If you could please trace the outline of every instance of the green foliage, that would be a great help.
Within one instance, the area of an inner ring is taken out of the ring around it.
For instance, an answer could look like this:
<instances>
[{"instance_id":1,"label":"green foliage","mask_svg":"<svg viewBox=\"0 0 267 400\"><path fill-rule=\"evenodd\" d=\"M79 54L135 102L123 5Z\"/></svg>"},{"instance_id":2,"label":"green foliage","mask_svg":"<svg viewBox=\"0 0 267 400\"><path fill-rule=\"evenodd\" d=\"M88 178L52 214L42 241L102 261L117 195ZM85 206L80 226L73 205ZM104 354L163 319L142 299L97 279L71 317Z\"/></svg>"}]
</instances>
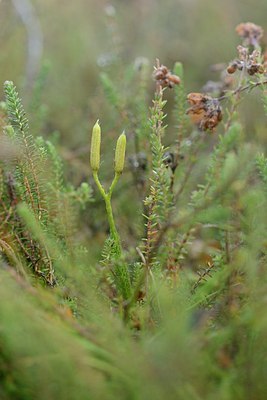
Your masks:
<instances>
[{"instance_id":1,"label":"green foliage","mask_svg":"<svg viewBox=\"0 0 267 400\"><path fill-rule=\"evenodd\" d=\"M259 173L263 182L265 186L266 191L267 189L267 159L263 154L259 154L256 159L256 161Z\"/></svg>"},{"instance_id":2,"label":"green foliage","mask_svg":"<svg viewBox=\"0 0 267 400\"><path fill-rule=\"evenodd\" d=\"M230 154L230 151L236 148L240 142L240 137L242 128L239 123L234 123L229 129L227 133L219 138L219 144L214 149L210 157L210 160L208 164L208 167L205 178L205 184L200 184L198 190L193 192L192 197L192 203L194 207L200 207L203 203L208 195L216 190L218 186L222 184L222 175L223 167L226 161L226 157ZM229 170L232 170L231 166Z\"/></svg>"},{"instance_id":3,"label":"green foliage","mask_svg":"<svg viewBox=\"0 0 267 400\"><path fill-rule=\"evenodd\" d=\"M111 105L117 109L120 109L121 105L120 97L112 81L107 74L103 72L103 73L100 74L100 77L103 88L105 92L105 94Z\"/></svg>"},{"instance_id":4,"label":"green foliage","mask_svg":"<svg viewBox=\"0 0 267 400\"><path fill-rule=\"evenodd\" d=\"M150 204L153 204L155 215L152 219L152 223L164 223L168 215L171 203L170 186L170 175L165 162L166 154L167 150L162 143L165 128L164 123L165 116L163 112L163 109L166 103L163 99L163 92L157 92L155 98L153 107L151 110L151 114L150 123L151 127L150 142L152 157L152 171L153 175L151 178L152 185L151 186L151 192L152 198Z\"/></svg>"},{"instance_id":5,"label":"green foliage","mask_svg":"<svg viewBox=\"0 0 267 400\"><path fill-rule=\"evenodd\" d=\"M267 162L264 154L259 155L257 142L246 139L243 127L237 116L237 108L241 95L262 85L257 76L237 80L237 87L216 98L198 93L190 112L186 111L186 92L182 63L176 63L173 72L181 80L174 90L174 123L167 126L167 91L171 89L170 71L157 63L155 93L149 113L147 105L147 63L136 69L131 63L120 78L110 71L101 73L101 82L110 105L117 111L118 125L125 124L130 168L125 163L126 136L121 134L115 153L115 167L111 169L105 155L100 163L100 142L92 140L91 163L94 186L88 185L89 168L86 160L86 174L80 170L79 183L74 186L69 167L67 171L54 143L40 136L40 96L46 73L42 72L37 83L33 109L37 110L35 127L39 136L32 135L21 100L12 81L5 83L5 101L0 108L2 151L0 155L0 277L2 298L0 304L0 397L4 399L149 399L242 399L246 398L265 399L267 395L264 372L267 367L266 328L266 260L266 205ZM223 100L232 102L224 124L220 124L221 109ZM105 181L113 173L114 177L108 190ZM206 129L202 120L212 122L213 129ZM97 262L92 258L96 247L98 254ZM145 162L141 164L140 152L144 153ZM98 192L102 201L96 202Z\"/></svg>"},{"instance_id":6,"label":"green foliage","mask_svg":"<svg viewBox=\"0 0 267 400\"><path fill-rule=\"evenodd\" d=\"M265 89L263 87L263 94L262 99L263 97L263 102L265 113L266 116L267 114L267 94Z\"/></svg>"},{"instance_id":7,"label":"green foliage","mask_svg":"<svg viewBox=\"0 0 267 400\"><path fill-rule=\"evenodd\" d=\"M32 132L40 132L43 130L48 117L48 107L44 104L42 100L44 91L46 86L50 69L50 64L46 60L42 65L38 76L34 84L29 105L29 112Z\"/></svg>"},{"instance_id":8,"label":"green foliage","mask_svg":"<svg viewBox=\"0 0 267 400\"><path fill-rule=\"evenodd\" d=\"M25 112L22 105L21 101L18 96L18 94L16 91L16 87L12 84L14 82L6 81L4 86L6 98L6 103L8 115L11 123L13 127L17 133L21 133L23 141L27 139L29 135L28 133L29 131L28 121L25 115Z\"/></svg>"},{"instance_id":9,"label":"green foliage","mask_svg":"<svg viewBox=\"0 0 267 400\"><path fill-rule=\"evenodd\" d=\"M65 188L63 180L63 170L62 163L52 143L44 140L41 136L35 139L30 133L28 122L20 99L12 82L5 82L5 90L8 122L12 126L6 125L2 138L8 140L15 148L17 154L15 160L6 160L2 163L1 180L3 182L1 210L2 215L8 211L8 218L4 218L1 225L2 247L6 256L14 261L18 270L24 273L26 269L30 269L33 273L41 278L49 285L55 285L56 279L53 263L53 258L48 250L45 242L40 243L33 238L31 233L25 226L25 222L18 213L18 205L23 201L27 206L30 212L44 233L52 236L62 252L71 252L75 242L74 238L77 212L79 208L84 206L90 199L91 194L90 187L85 183L77 190Z\"/></svg>"},{"instance_id":10,"label":"green foliage","mask_svg":"<svg viewBox=\"0 0 267 400\"><path fill-rule=\"evenodd\" d=\"M179 135L179 137L177 137L177 140L181 141L186 133L186 124L187 120L186 115L186 100L184 80L184 75L183 66L180 62L176 62L173 70L174 74L178 76L180 79L180 84L175 87L175 100L174 115L177 131Z\"/></svg>"}]
</instances>

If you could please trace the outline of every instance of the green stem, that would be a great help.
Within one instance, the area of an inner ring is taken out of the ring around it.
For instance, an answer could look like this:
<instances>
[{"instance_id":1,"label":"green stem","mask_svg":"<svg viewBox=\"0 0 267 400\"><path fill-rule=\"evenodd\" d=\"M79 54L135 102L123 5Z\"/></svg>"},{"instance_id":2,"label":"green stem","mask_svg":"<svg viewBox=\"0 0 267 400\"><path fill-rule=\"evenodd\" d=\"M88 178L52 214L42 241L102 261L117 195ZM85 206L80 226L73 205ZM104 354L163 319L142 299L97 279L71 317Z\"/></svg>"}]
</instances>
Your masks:
<instances>
[{"instance_id":1,"label":"green stem","mask_svg":"<svg viewBox=\"0 0 267 400\"><path fill-rule=\"evenodd\" d=\"M119 249L121 249L121 247L119 235L116 228L114 220L112 208L110 198L111 197L107 196L105 198L105 202L107 214L110 230L110 234L115 243L117 244Z\"/></svg>"},{"instance_id":2,"label":"green stem","mask_svg":"<svg viewBox=\"0 0 267 400\"><path fill-rule=\"evenodd\" d=\"M115 175L109 190L108 195L111 198L113 191L118 181L121 174L117 173L115 173Z\"/></svg>"},{"instance_id":3,"label":"green stem","mask_svg":"<svg viewBox=\"0 0 267 400\"><path fill-rule=\"evenodd\" d=\"M120 174L116 173L112 183L109 189L108 193L106 193L102 185L99 180L98 176L97 171L94 171L93 174L94 179L99 190L105 202L106 209L110 230L110 235L111 237L114 241L119 253L121 253L121 244L119 235L117 230L116 227L113 215L111 200L112 193L117 182L119 178Z\"/></svg>"},{"instance_id":4,"label":"green stem","mask_svg":"<svg viewBox=\"0 0 267 400\"><path fill-rule=\"evenodd\" d=\"M106 195L105 191L102 185L99 180L97 171L93 171L93 176L97 186L103 198L105 199Z\"/></svg>"}]
</instances>

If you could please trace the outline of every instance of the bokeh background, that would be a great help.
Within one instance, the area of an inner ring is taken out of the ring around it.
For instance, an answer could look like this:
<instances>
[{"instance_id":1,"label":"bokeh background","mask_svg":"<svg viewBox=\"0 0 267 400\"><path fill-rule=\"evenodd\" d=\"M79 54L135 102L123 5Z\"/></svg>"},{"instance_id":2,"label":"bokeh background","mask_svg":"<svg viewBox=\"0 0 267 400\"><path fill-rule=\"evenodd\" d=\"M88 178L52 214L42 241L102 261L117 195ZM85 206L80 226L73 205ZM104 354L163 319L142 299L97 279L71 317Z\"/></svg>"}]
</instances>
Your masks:
<instances>
[{"instance_id":1,"label":"bokeh background","mask_svg":"<svg viewBox=\"0 0 267 400\"><path fill-rule=\"evenodd\" d=\"M93 183L88 165L90 129L99 117L104 134L101 177L104 183L109 182L112 177L113 152L115 141L122 129L128 128L108 103L99 77L104 70L129 99L134 91L132 87L128 87L126 77L130 67L146 60L151 71L149 77L147 102L148 108L153 97L154 83L150 78L156 58L171 69L176 60L184 64L186 92L199 92L208 80L217 80L219 76L209 68L213 64L227 63L236 57L236 46L241 43L235 32L235 26L241 22L251 21L266 28L267 0L117 0L111 1L98 0L0 0L0 81L13 80L19 91L28 114L34 135L43 135L56 143L65 163L66 174L75 186L84 181ZM142 214L142 201L138 203L138 195L131 190L132 178L126 171L125 178L114 195L115 208L120 210L119 224L123 236L130 242L139 233L133 234L135 227L126 221L137 221L136 216ZM253 93L242 104L240 117L246 128L246 134L264 147L267 143L264 118L259 96ZM91 209L84 211L82 230L82 236L95 241L99 246L90 245L92 252L99 252L108 229L103 211L103 205L99 198ZM36 122L36 114L40 115L40 106L37 111L31 103L33 89L37 78L43 85L39 93L44 117L41 123ZM131 156L131 132L126 132L129 140L127 152ZM167 111L172 107L173 95L168 93L169 101ZM170 131L168 146L174 138ZM262 43L267 43L266 33Z\"/></svg>"},{"instance_id":2,"label":"bokeh background","mask_svg":"<svg viewBox=\"0 0 267 400\"><path fill-rule=\"evenodd\" d=\"M102 105L99 99L99 71L111 64L114 53L119 52L124 64L133 62L139 57L146 57L153 66L156 56L166 65L171 67L176 60L183 61L186 72L186 84L189 91L198 91L208 79L216 79L208 69L211 64L231 61L235 56L235 49L239 41L234 29L237 24L244 21L251 21L264 27L267 14L267 0L116 0L109 2L102 0L0 0L0 73L1 81L13 79L26 100L30 84L24 80L29 74L27 70L29 36L33 35L40 40L39 59L37 54L36 72L45 61L49 63L49 72L43 95L43 101L48 107L49 119L47 131L60 131L61 143L71 148L82 145L86 139L87 124L95 119L96 115L103 120ZM27 21L18 12L18 8L27 14L27 3L31 4L35 25L31 19L30 24L32 32L27 31Z\"/></svg>"}]
</instances>

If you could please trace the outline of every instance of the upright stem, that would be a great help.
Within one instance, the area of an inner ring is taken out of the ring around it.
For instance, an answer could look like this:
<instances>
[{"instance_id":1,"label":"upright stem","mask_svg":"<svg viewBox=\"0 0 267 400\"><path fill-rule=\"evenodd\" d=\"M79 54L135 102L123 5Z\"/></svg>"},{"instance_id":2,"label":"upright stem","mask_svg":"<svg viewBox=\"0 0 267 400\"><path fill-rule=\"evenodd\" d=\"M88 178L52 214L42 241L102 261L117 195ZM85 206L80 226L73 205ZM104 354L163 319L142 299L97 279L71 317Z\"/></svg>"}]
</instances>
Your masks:
<instances>
[{"instance_id":1,"label":"upright stem","mask_svg":"<svg viewBox=\"0 0 267 400\"><path fill-rule=\"evenodd\" d=\"M97 171L93 171L93 176L97 186L103 198L105 199L106 195L105 191L102 185L99 180Z\"/></svg>"},{"instance_id":2,"label":"upright stem","mask_svg":"<svg viewBox=\"0 0 267 400\"><path fill-rule=\"evenodd\" d=\"M108 220L110 231L110 235L111 237L114 241L116 245L117 249L121 254L121 244L119 235L115 224L111 203L111 198L113 190L119 178L120 174L116 173L112 183L108 192L107 194L99 180L98 176L97 171L93 171L93 176L97 186L105 202L106 209Z\"/></svg>"},{"instance_id":3,"label":"upright stem","mask_svg":"<svg viewBox=\"0 0 267 400\"><path fill-rule=\"evenodd\" d=\"M121 174L117 173L115 173L115 175L110 187L108 194L109 197L111 198L113 190L115 187L118 181Z\"/></svg>"}]
</instances>

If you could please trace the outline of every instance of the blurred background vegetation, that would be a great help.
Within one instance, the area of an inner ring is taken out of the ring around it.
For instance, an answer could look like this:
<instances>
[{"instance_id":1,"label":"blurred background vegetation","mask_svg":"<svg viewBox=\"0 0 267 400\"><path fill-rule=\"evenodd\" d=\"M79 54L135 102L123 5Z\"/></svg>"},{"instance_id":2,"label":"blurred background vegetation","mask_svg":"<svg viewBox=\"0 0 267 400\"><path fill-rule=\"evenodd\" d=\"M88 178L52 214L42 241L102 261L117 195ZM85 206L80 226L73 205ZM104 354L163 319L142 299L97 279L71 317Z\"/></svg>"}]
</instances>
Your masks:
<instances>
[{"instance_id":1,"label":"blurred background vegetation","mask_svg":"<svg viewBox=\"0 0 267 400\"><path fill-rule=\"evenodd\" d=\"M92 125L97 117L103 121L107 120L99 93L99 74L103 68L112 65L114 55L117 51L125 64L133 63L138 57L146 57L153 66L156 56L166 65L170 67L178 60L184 63L186 74L186 83L188 91L199 91L208 79L216 80L216 74L210 72L209 66L216 63L227 62L236 57L236 45L240 42L235 33L235 26L242 21L251 21L262 26L266 23L267 7L267 0L216 0L133 0L108 2L103 0L78 0L74 1L52 0L32 0L33 11L40 24L43 43L42 56L40 62L47 61L50 65L48 76L43 94L43 102L49 106L46 130L50 133L56 130L60 132L60 143L70 148L84 146L88 141L88 125ZM0 39L1 43L0 66L1 81L8 79L14 81L25 99L27 86L25 81L27 62L27 30L14 7L15 0L1 0L0 5ZM252 124L248 115L248 122Z\"/></svg>"},{"instance_id":2,"label":"blurred background vegetation","mask_svg":"<svg viewBox=\"0 0 267 400\"><path fill-rule=\"evenodd\" d=\"M266 23L267 7L266 0L229 0L142 0L128 1L80 0L73 1L59 0L0 0L0 73L1 81L13 80L17 86L30 119L32 133L36 136L41 135L53 140L65 162L65 169L69 179L76 185L88 180L93 184L88 164L90 130L96 119L100 119L105 139L102 146L102 179L109 181L112 175L113 151L116 137L125 129L128 137L128 158L134 151L132 128L108 103L100 80L101 73L105 72L125 97L134 97L134 77L127 83L127 74L131 74L129 67L136 66L145 59L148 64L148 86L147 107L151 106L155 83L150 78L156 58L171 69L176 60L184 63L186 92L199 92L208 80L219 80L219 73L210 71L213 64L227 63L236 57L236 47L240 41L235 32L235 26L242 21L251 21L262 26ZM124 237L130 239L135 228L124 223L128 219L134 221L142 207L142 202L136 203L137 194L128 190L132 183L132 176L126 172L123 184L127 190L115 192L115 208L119 207L122 230L128 225L128 231L123 232ZM241 114L249 138L256 138L258 143L265 145L267 140L264 130L264 121L260 101L255 93L242 103ZM81 232L82 238L90 237L103 242L106 227L102 202L96 201L93 218L90 210L85 210ZM175 142L175 130L167 132L166 145ZM174 95L170 92L167 96L169 101L166 111L171 109ZM29 55L29 46L36 46L36 51ZM39 91L33 86L37 79L40 85ZM166 120L168 124L173 117L171 112ZM266 33L262 43L267 43ZM30 4L30 13L26 7ZM27 21L27 13L31 15ZM35 108L34 101L38 103Z\"/></svg>"},{"instance_id":3,"label":"blurred background vegetation","mask_svg":"<svg viewBox=\"0 0 267 400\"><path fill-rule=\"evenodd\" d=\"M78 228L73 235L75 258L64 252L57 241L43 236L28 217L28 225L41 244L46 242L58 251L53 255L60 284L52 290L20 277L2 261L0 272L1 293L0 310L0 399L119 399L213 399L266 400L267 332L266 298L266 222L263 217L266 206L265 196L256 171L254 158L267 144L266 128L259 90L248 94L239 108L241 123L234 123L223 137L223 122L214 134L206 132L197 153L193 153L191 145L199 133L190 126L185 131L190 135L183 140L184 162L178 165L175 183L180 189L189 164L189 178L176 210L181 222L188 209L196 209L208 192L212 203L194 215L174 232L178 257L172 261L183 264L173 287L168 279L151 280L148 299L143 302L142 292L134 292L136 304L131 315L131 329L125 328L120 318L123 307L131 304L112 291L105 293L105 268L100 254L109 231L102 199L95 187L89 165L89 146L92 126L99 117L102 129L102 138L100 179L107 189L112 179L114 150L117 137L125 129L127 137L127 165L112 198L115 218L131 272L138 276L140 255L136 250L144 237L144 197L149 194L149 171L142 171L147 181L140 192L129 160L141 150L149 160L148 135L144 132L140 149L136 149L135 138L139 129L146 128L156 83L151 79L156 57L171 70L176 60L184 64L186 93L199 92L208 80L218 81L220 73L211 71L211 65L228 63L236 57L236 46L241 43L235 32L236 25L250 20L266 29L267 0L115 0L111 2L100 0L0 0L0 81L12 80L17 87L30 121L30 132L35 136L43 136L54 144L62 157L67 184L56 203L72 224L72 215L61 200L65 196L77 201L81 182L89 182L90 202L82 200ZM163 92L168 100L164 146L174 146L177 138L177 119L173 116L174 91ZM48 184L53 181L54 169L43 167L40 175ZM45 200L53 209L53 193L47 184L44 188ZM140 65L147 66L147 78L142 89ZM266 185L266 164L262 155L262 176ZM197 269L203 265L209 267L199 276ZM9 222L10 208L1 215ZM226 121L229 104L223 105ZM262 48L267 46L266 32ZM191 223L197 226L192 232Z\"/></svg>"}]
</instances>

